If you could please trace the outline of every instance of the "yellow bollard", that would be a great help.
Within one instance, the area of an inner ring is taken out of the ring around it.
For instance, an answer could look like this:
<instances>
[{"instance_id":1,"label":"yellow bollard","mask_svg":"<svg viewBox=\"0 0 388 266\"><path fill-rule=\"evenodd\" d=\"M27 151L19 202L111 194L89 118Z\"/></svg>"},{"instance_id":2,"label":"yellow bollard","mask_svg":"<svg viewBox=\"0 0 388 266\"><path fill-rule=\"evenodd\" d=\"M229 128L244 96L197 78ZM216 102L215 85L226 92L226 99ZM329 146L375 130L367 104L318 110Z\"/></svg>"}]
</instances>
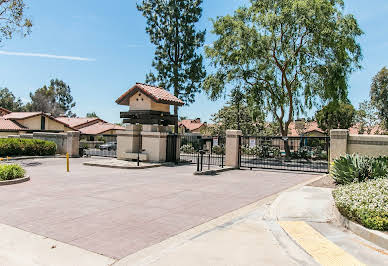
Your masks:
<instances>
[{"instance_id":1,"label":"yellow bollard","mask_svg":"<svg viewBox=\"0 0 388 266\"><path fill-rule=\"evenodd\" d=\"M67 172L69 172L69 153L66 153L67 169Z\"/></svg>"}]
</instances>

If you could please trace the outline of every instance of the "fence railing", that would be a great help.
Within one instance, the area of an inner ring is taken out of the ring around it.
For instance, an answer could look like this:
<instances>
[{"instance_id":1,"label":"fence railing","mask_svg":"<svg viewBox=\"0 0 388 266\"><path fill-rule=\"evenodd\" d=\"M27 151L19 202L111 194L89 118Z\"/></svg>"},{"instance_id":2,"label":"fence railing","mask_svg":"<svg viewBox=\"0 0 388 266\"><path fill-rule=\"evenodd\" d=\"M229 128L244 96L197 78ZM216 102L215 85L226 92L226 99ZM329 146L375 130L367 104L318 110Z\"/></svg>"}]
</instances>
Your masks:
<instances>
[{"instance_id":1,"label":"fence railing","mask_svg":"<svg viewBox=\"0 0 388 266\"><path fill-rule=\"evenodd\" d=\"M303 136L297 137L285 137L251 136L242 136L240 143L240 166L244 168L263 168L289 170L319 172L328 172L329 160L329 137L307 137Z\"/></svg>"}]
</instances>

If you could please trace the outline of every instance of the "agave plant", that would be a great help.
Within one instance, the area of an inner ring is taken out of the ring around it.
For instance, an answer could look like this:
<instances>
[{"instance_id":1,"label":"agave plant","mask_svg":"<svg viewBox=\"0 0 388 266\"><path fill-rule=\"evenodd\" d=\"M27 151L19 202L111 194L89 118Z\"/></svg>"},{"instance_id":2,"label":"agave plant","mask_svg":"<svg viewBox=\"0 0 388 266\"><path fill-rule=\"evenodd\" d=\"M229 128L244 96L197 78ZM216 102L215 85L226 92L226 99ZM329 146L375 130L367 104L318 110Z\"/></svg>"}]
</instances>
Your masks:
<instances>
[{"instance_id":1,"label":"agave plant","mask_svg":"<svg viewBox=\"0 0 388 266\"><path fill-rule=\"evenodd\" d=\"M333 178L337 184L348 184L354 182L362 182L371 179L383 178L388 177L388 157L380 157L376 158L354 154L351 155L347 154L348 155L342 156L334 161L334 164L331 170L331 174Z\"/></svg>"}]
</instances>

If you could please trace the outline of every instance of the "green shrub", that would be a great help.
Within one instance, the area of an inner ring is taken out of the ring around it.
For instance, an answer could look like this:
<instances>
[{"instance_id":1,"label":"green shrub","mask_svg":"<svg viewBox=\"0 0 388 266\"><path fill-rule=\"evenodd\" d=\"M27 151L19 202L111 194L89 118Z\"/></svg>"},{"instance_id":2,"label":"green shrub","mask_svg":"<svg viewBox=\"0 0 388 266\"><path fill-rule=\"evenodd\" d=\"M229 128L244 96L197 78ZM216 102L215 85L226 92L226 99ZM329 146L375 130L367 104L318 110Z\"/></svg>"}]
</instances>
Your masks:
<instances>
[{"instance_id":1,"label":"green shrub","mask_svg":"<svg viewBox=\"0 0 388 266\"><path fill-rule=\"evenodd\" d=\"M40 156L55 155L57 147L55 143L51 141L47 141L35 139L6 138L8 139L0 139L0 156Z\"/></svg>"},{"instance_id":2,"label":"green shrub","mask_svg":"<svg viewBox=\"0 0 388 266\"><path fill-rule=\"evenodd\" d=\"M337 184L348 184L354 182L361 182L372 179L383 178L388 178L388 157L372 157L364 156L356 154L350 155L346 154L348 155L342 156L334 161L334 164L331 169L331 174L333 178Z\"/></svg>"},{"instance_id":3,"label":"green shrub","mask_svg":"<svg viewBox=\"0 0 388 266\"><path fill-rule=\"evenodd\" d=\"M371 229L387 231L388 229L388 179L378 179L359 183L355 183L340 186L333 191L333 196L337 207L341 214L348 218L361 224Z\"/></svg>"},{"instance_id":4,"label":"green shrub","mask_svg":"<svg viewBox=\"0 0 388 266\"><path fill-rule=\"evenodd\" d=\"M220 146L216 145L218 146L214 146L212 149L212 153L216 154L217 155L223 155L225 152L224 148Z\"/></svg>"},{"instance_id":5,"label":"green shrub","mask_svg":"<svg viewBox=\"0 0 388 266\"><path fill-rule=\"evenodd\" d=\"M20 165L14 164L2 164L4 165L0 165L0 180L11 180L24 177L25 173L25 171Z\"/></svg>"},{"instance_id":6,"label":"green shrub","mask_svg":"<svg viewBox=\"0 0 388 266\"><path fill-rule=\"evenodd\" d=\"M180 150L182 153L186 153L190 154L191 153L195 153L195 148L190 144L186 144L182 146L181 146Z\"/></svg>"}]
</instances>

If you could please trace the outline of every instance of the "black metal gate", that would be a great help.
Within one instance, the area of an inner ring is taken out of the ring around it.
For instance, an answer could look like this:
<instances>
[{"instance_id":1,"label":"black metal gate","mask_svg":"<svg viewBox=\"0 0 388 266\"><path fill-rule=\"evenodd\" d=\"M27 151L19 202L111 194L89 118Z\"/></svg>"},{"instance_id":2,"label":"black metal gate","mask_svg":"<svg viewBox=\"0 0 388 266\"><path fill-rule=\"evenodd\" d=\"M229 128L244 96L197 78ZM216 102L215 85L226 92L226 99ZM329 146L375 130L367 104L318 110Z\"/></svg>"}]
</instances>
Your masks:
<instances>
[{"instance_id":1,"label":"black metal gate","mask_svg":"<svg viewBox=\"0 0 388 266\"><path fill-rule=\"evenodd\" d=\"M308 137L302 136L298 137L258 136L243 136L240 140L240 168L260 168L295 171L318 172L327 173L329 168L329 149L330 137Z\"/></svg>"},{"instance_id":2,"label":"black metal gate","mask_svg":"<svg viewBox=\"0 0 388 266\"><path fill-rule=\"evenodd\" d=\"M167 137L166 157L166 161L169 162L176 162L177 152L177 142L178 136L175 134L169 134Z\"/></svg>"},{"instance_id":3,"label":"black metal gate","mask_svg":"<svg viewBox=\"0 0 388 266\"><path fill-rule=\"evenodd\" d=\"M181 161L189 162L195 164L200 163L208 168L211 166L216 166L223 167L225 163L225 136L203 136L195 134L186 134L181 136L180 157Z\"/></svg>"}]
</instances>

